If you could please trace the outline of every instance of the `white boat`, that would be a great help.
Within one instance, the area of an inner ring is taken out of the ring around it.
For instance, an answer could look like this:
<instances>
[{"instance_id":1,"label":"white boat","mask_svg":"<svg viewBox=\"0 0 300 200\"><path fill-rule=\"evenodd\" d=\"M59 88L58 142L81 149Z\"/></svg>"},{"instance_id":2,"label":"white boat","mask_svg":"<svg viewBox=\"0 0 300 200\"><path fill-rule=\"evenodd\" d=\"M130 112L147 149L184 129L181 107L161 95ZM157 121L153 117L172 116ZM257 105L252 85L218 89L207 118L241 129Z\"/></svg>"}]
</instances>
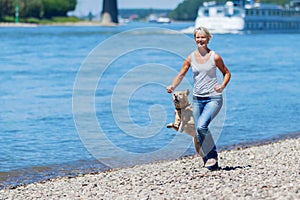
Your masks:
<instances>
[{"instance_id":1,"label":"white boat","mask_svg":"<svg viewBox=\"0 0 300 200\"><path fill-rule=\"evenodd\" d=\"M204 2L202 6L198 9L198 13L197 17L195 21L195 26L182 31L187 33L192 31L195 27L203 26L207 28L214 33L238 33L242 31L256 31L260 30L267 31L300 31L300 0L294 0L284 7L278 5L270 4L261 4L257 1L250 0L249 3L245 4L240 0L233 2L229 1L222 5L218 4L215 2Z\"/></svg>"},{"instance_id":2,"label":"white boat","mask_svg":"<svg viewBox=\"0 0 300 200\"><path fill-rule=\"evenodd\" d=\"M244 29L245 23L244 19L245 17L245 11L242 7L234 6L233 2L229 1L222 5L218 5L214 2L205 2L203 3L203 7L200 7L198 11L198 15L195 22L195 27L203 26L207 28L209 30L213 32L221 32L219 33L225 32L240 31Z\"/></svg>"},{"instance_id":3,"label":"white boat","mask_svg":"<svg viewBox=\"0 0 300 200\"><path fill-rule=\"evenodd\" d=\"M159 17L156 22L157 23L171 23L171 19L167 17Z\"/></svg>"},{"instance_id":4,"label":"white boat","mask_svg":"<svg viewBox=\"0 0 300 200\"><path fill-rule=\"evenodd\" d=\"M151 14L148 18L148 22L155 23L171 23L172 20L171 19L167 17L163 17L161 16L159 17L154 14Z\"/></svg>"}]
</instances>

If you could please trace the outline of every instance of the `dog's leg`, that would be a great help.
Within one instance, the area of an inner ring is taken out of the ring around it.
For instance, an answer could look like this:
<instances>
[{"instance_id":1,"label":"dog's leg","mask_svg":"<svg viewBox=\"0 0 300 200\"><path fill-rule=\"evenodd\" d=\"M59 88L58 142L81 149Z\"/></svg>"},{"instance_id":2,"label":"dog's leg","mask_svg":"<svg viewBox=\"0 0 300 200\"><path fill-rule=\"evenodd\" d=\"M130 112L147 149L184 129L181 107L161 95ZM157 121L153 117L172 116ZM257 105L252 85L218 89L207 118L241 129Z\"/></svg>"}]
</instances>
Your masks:
<instances>
[{"instance_id":1,"label":"dog's leg","mask_svg":"<svg viewBox=\"0 0 300 200\"><path fill-rule=\"evenodd\" d=\"M181 110L180 115L181 113L180 117L181 116L180 118L181 122L179 127L179 131L182 132L186 130L184 130L186 125L188 124L188 120L186 116L186 110L182 109L184 110Z\"/></svg>"},{"instance_id":2,"label":"dog's leg","mask_svg":"<svg viewBox=\"0 0 300 200\"><path fill-rule=\"evenodd\" d=\"M196 152L202 157L204 157L204 155L200 147L197 137L193 137L193 141Z\"/></svg>"},{"instance_id":3,"label":"dog's leg","mask_svg":"<svg viewBox=\"0 0 300 200\"><path fill-rule=\"evenodd\" d=\"M178 131L179 126L180 128L181 120L181 110L180 109L176 109L175 112L174 127L177 128Z\"/></svg>"},{"instance_id":4,"label":"dog's leg","mask_svg":"<svg viewBox=\"0 0 300 200\"><path fill-rule=\"evenodd\" d=\"M179 127L178 120L179 113L178 115L178 110L175 110L175 116L174 123L170 123L166 125L168 126L165 127L170 128L174 128L176 132L177 130L178 132Z\"/></svg>"}]
</instances>

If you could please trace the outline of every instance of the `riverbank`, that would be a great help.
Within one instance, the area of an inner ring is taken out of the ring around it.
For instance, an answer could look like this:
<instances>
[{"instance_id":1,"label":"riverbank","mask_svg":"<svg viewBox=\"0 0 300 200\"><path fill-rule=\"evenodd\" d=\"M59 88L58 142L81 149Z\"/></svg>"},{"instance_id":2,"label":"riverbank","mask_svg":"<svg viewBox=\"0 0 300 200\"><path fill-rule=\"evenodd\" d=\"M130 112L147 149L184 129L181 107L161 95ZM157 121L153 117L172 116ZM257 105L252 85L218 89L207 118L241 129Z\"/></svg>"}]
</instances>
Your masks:
<instances>
[{"instance_id":1,"label":"riverbank","mask_svg":"<svg viewBox=\"0 0 300 200\"><path fill-rule=\"evenodd\" d=\"M25 23L12 23L4 22L0 22L0 27L37 27L38 25L39 24Z\"/></svg>"},{"instance_id":2,"label":"riverbank","mask_svg":"<svg viewBox=\"0 0 300 200\"><path fill-rule=\"evenodd\" d=\"M75 178L65 177L60 178L13 188L8 188L0 190L0 199L37 199L41 198L62 199L194 199L198 198L205 199L300 199L300 175L299 171L300 165L299 161L300 151L300 138L288 139L269 144L224 151L220 152L220 164L221 170L211 172L206 169L201 167L202 163L200 158L196 156L185 157L174 161L166 161L127 168L92 174L83 175Z\"/></svg>"},{"instance_id":3,"label":"riverbank","mask_svg":"<svg viewBox=\"0 0 300 200\"><path fill-rule=\"evenodd\" d=\"M0 22L0 27L31 27L48 26L119 26L123 24L108 23L104 23L106 24L100 22L86 21L81 21L79 22L72 22L54 23L44 24L26 23L12 23Z\"/></svg>"}]
</instances>

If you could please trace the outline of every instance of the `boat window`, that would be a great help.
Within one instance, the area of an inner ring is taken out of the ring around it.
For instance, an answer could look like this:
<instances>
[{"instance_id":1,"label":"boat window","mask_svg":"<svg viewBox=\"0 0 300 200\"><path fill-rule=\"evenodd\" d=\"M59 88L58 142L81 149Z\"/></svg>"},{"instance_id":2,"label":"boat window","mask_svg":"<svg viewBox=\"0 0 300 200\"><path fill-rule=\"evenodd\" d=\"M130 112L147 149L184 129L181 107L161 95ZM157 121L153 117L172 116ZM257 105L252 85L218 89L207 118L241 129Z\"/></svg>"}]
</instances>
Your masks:
<instances>
[{"instance_id":1,"label":"boat window","mask_svg":"<svg viewBox=\"0 0 300 200\"><path fill-rule=\"evenodd\" d=\"M210 10L206 9L204 11L204 16L209 16L209 11Z\"/></svg>"},{"instance_id":2,"label":"boat window","mask_svg":"<svg viewBox=\"0 0 300 200\"><path fill-rule=\"evenodd\" d=\"M234 15L239 15L240 13L240 11L236 9L234 11Z\"/></svg>"},{"instance_id":3,"label":"boat window","mask_svg":"<svg viewBox=\"0 0 300 200\"><path fill-rule=\"evenodd\" d=\"M217 9L217 14L219 14L223 13L223 9Z\"/></svg>"},{"instance_id":4,"label":"boat window","mask_svg":"<svg viewBox=\"0 0 300 200\"><path fill-rule=\"evenodd\" d=\"M287 16L287 12L285 10L282 15L285 16Z\"/></svg>"}]
</instances>

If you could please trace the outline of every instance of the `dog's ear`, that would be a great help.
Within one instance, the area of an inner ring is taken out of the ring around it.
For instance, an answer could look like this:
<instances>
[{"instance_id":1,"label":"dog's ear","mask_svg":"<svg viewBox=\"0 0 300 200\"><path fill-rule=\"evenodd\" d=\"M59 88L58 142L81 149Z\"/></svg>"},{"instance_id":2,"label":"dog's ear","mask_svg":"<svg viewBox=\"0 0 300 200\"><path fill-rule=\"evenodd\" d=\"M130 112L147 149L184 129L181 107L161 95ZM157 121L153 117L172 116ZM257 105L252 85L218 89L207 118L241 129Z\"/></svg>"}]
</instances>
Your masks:
<instances>
[{"instance_id":1,"label":"dog's ear","mask_svg":"<svg viewBox=\"0 0 300 200\"><path fill-rule=\"evenodd\" d=\"M188 96L190 92L189 93L189 89L186 90L186 95Z\"/></svg>"}]
</instances>

